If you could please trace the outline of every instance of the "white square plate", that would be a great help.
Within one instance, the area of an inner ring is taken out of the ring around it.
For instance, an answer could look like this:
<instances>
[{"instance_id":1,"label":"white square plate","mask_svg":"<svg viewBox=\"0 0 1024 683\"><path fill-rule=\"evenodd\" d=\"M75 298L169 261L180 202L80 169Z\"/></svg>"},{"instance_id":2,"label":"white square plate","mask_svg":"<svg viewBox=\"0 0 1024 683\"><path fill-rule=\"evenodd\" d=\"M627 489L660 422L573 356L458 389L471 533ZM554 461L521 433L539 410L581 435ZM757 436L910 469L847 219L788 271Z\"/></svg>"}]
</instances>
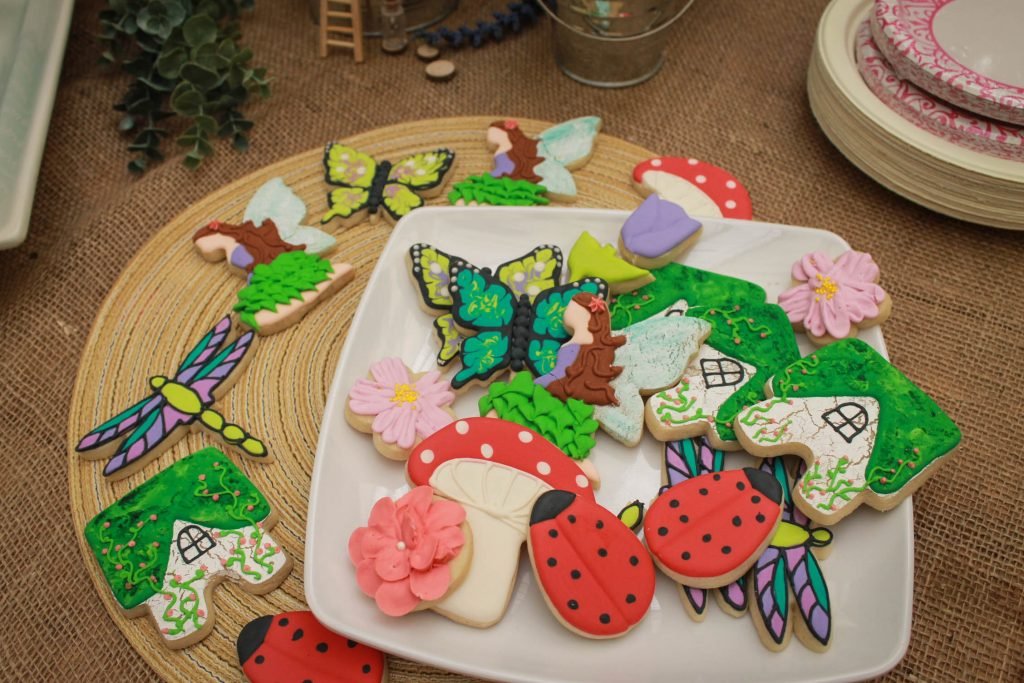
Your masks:
<instances>
[{"instance_id":1,"label":"white square plate","mask_svg":"<svg viewBox=\"0 0 1024 683\"><path fill-rule=\"evenodd\" d=\"M381 496L396 496L408 490L403 465L378 456L368 436L349 428L343 416L347 390L382 356L400 356L418 372L432 367L436 349L431 317L422 312L405 263L408 247L425 241L480 266L495 266L545 242L559 245L567 255L580 231L587 230L603 242L614 243L628 212L569 208L460 208L421 208L397 224L366 289L339 360L327 402L312 479L306 543L305 586L307 601L319 620L333 630L402 657L481 678L511 682L608 683L677 683L681 680L843 681L867 678L891 669L903 656L910 636L913 570L912 508L909 502L884 515L864 508L836 527L832 553L822 564L833 606L835 642L826 654L815 654L794 639L784 653L771 653L760 644L750 617L735 620L712 605L703 624L688 619L673 581L659 574L655 598L647 618L624 637L596 642L571 634L552 617L537 588L525 551L507 615L496 627L481 630L459 625L429 611L397 619L384 616L358 588L347 553L347 539L354 529L365 524L372 504ZM703 237L685 259L686 264L754 281L765 288L770 302L790 284L790 265L807 251L822 250L834 256L850 248L840 237L822 230L722 219L705 219ZM615 512L634 499L651 500L660 486L663 446L647 434L638 448L628 450L603 433L590 457L602 475L597 501ZM460 416L476 416L479 388L459 397L454 408ZM876 327L862 337L882 353L886 350ZM728 456L728 468L739 466L745 456ZM812 350L800 334L802 352Z\"/></svg>"}]
</instances>

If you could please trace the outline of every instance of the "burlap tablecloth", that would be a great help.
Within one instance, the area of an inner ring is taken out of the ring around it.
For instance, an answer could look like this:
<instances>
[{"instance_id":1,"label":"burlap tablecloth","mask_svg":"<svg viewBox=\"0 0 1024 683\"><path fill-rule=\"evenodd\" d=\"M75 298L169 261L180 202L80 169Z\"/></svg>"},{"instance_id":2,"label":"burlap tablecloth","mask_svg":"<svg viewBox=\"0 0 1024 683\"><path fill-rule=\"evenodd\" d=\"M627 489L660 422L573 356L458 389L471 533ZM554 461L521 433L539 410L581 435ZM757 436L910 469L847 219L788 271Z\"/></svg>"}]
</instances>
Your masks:
<instances>
[{"instance_id":1,"label":"burlap tablecloth","mask_svg":"<svg viewBox=\"0 0 1024 683\"><path fill-rule=\"evenodd\" d=\"M1024 462L1015 432L1022 420L1020 389L1024 381L1024 235L974 227L918 208L876 185L837 153L818 130L806 104L805 75L821 0L767 3L744 0L699 0L671 38L667 63L655 80L626 91L602 91L581 86L560 75L552 60L548 24L498 46L454 55L460 74L449 84L428 83L414 57L386 58L371 41L366 65L356 66L341 53L324 61L315 57L316 34L305 0L262 0L244 22L245 41L275 78L273 98L248 110L256 121L251 152L240 156L220 145L217 156L193 174L172 159L140 179L130 178L112 107L125 82L96 68L95 17L102 1L78 2L38 186L27 243L0 255L0 444L0 518L5 520L0 561L0 679L21 681L146 680L154 676L109 620L85 572L67 505L66 419L75 370L95 312L125 263L153 232L202 195L261 166L358 131L413 119L480 114L560 120L592 112L604 116L606 132L667 153L699 157L729 168L750 187L759 219L830 229L878 259L897 311L884 330L893 361L945 406L966 434L959 454L915 497L916 575L913 634L908 654L890 680L1024 680ZM465 680L413 664L395 663L394 681ZM466 1L454 20L469 20L504 3Z\"/></svg>"}]
</instances>

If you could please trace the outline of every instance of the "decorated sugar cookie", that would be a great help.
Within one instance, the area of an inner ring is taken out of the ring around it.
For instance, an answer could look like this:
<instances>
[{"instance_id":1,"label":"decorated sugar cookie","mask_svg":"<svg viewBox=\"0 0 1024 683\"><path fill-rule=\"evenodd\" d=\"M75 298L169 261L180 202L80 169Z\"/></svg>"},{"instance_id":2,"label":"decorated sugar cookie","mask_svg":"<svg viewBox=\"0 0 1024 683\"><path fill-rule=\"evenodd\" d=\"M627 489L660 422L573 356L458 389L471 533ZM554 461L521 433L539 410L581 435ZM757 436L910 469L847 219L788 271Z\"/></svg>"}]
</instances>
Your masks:
<instances>
[{"instance_id":1,"label":"decorated sugar cookie","mask_svg":"<svg viewBox=\"0 0 1024 683\"><path fill-rule=\"evenodd\" d=\"M328 184L339 187L327 193L329 209L320 220L323 224L336 217L341 218L342 226L349 227L361 222L368 216L375 220L382 213L392 224L425 204L425 199L440 195L454 167L456 155L452 149L441 149L413 154L394 162L386 160L378 161L371 156L341 143L328 143L324 155L325 179Z\"/></svg>"},{"instance_id":2,"label":"decorated sugar cookie","mask_svg":"<svg viewBox=\"0 0 1024 683\"><path fill-rule=\"evenodd\" d=\"M794 491L794 500L800 511L819 524L835 524L863 503L879 510L890 510L923 484L961 440L960 430L934 401L868 345L857 339L844 339L824 347L775 374L766 390L768 399L743 410L735 421L736 432L745 450L759 458L791 453L802 457L808 466Z\"/></svg>"},{"instance_id":3,"label":"decorated sugar cookie","mask_svg":"<svg viewBox=\"0 0 1024 683\"><path fill-rule=\"evenodd\" d=\"M531 508L541 494L552 489L566 490L593 502L593 490L587 477L577 464L539 434L514 423L495 418L480 417L461 419L428 437L414 449L406 464L408 478L413 485L430 485L437 494L458 502L465 508L467 522L472 531L473 555L467 576L459 586L431 607L436 611L460 623L483 628L498 622L505 613L515 582L521 549L527 537Z\"/></svg>"},{"instance_id":4,"label":"decorated sugar cookie","mask_svg":"<svg viewBox=\"0 0 1024 683\"><path fill-rule=\"evenodd\" d=\"M399 358L384 358L372 365L367 378L359 379L349 392L345 412L346 421L358 431L372 434L375 449L389 459L405 460L416 443L455 420L455 414L451 407L455 397L448 381L443 379L438 371L412 373Z\"/></svg>"},{"instance_id":5,"label":"decorated sugar cookie","mask_svg":"<svg viewBox=\"0 0 1024 683\"><path fill-rule=\"evenodd\" d=\"M706 436L715 447L731 450L740 449L732 424L739 410L765 399L764 384L774 373L801 358L794 334L784 311L774 304L737 305L731 307L689 308L686 315L700 318L712 324L712 332L677 384L671 388L654 394L647 403L645 411L646 424L654 437L663 441Z\"/></svg>"},{"instance_id":6,"label":"decorated sugar cookie","mask_svg":"<svg viewBox=\"0 0 1024 683\"><path fill-rule=\"evenodd\" d=\"M711 329L707 322L695 318L675 316L655 318L613 333L607 306L602 298L584 292L574 296L564 312L563 323L574 335L559 349L553 368L535 381L560 400L575 398L595 407L593 416L607 433L627 446L636 446L642 436L644 419L643 397L666 388L677 381Z\"/></svg>"},{"instance_id":7,"label":"decorated sugar cookie","mask_svg":"<svg viewBox=\"0 0 1024 683\"><path fill-rule=\"evenodd\" d=\"M588 232L584 231L576 241L569 255L569 265L572 277L578 279L589 277L597 277L607 282L611 293L615 294L632 290L654 281L651 273L624 260L617 255L614 247L610 245L602 245Z\"/></svg>"},{"instance_id":8,"label":"decorated sugar cookie","mask_svg":"<svg viewBox=\"0 0 1024 683\"><path fill-rule=\"evenodd\" d=\"M650 159L635 165L632 176L634 185L644 197L655 192L664 199L682 206L690 215L713 218L722 217L749 220L753 215L750 197L746 188L730 173L724 169L696 159L669 156Z\"/></svg>"},{"instance_id":9,"label":"decorated sugar cookie","mask_svg":"<svg viewBox=\"0 0 1024 683\"><path fill-rule=\"evenodd\" d=\"M410 247L408 258L410 273L420 295L421 308L430 315L436 316L434 326L441 348L437 357L437 364L444 368L459 355L459 348L463 339L451 314L452 299L449 287L451 283L450 268L452 262L466 262L426 243L418 243ZM519 299L525 294L531 302L542 292L559 284L563 265L562 250L555 245L540 245L520 257L499 265L494 271L498 279Z\"/></svg>"},{"instance_id":10,"label":"decorated sugar cookie","mask_svg":"<svg viewBox=\"0 0 1024 683\"><path fill-rule=\"evenodd\" d=\"M788 474L786 461L780 457L764 459L759 468L777 478L783 493L782 520L769 545L755 563L747 583L753 621L764 645L775 652L785 649L794 630L799 640L810 649L823 652L831 644L832 632L831 603L826 582L818 564L830 551L833 538L831 531L825 528L813 528L808 518L794 505L792 495L793 483L800 479L805 469L804 463L794 459L793 477Z\"/></svg>"},{"instance_id":11,"label":"decorated sugar cookie","mask_svg":"<svg viewBox=\"0 0 1024 683\"><path fill-rule=\"evenodd\" d=\"M771 541L781 519L782 488L773 476L753 467L699 475L669 488L652 503L644 519L644 538L657 566L669 577L681 584L697 588L717 588L735 582L747 572Z\"/></svg>"},{"instance_id":12,"label":"decorated sugar cookie","mask_svg":"<svg viewBox=\"0 0 1024 683\"><path fill-rule=\"evenodd\" d=\"M661 314L670 309L676 314L683 315L689 307L730 307L736 304L761 303L766 302L766 294L763 288L751 282L675 263L670 263L663 267L652 271L655 281L634 291L614 296L609 303L613 329L619 329Z\"/></svg>"},{"instance_id":13,"label":"decorated sugar cookie","mask_svg":"<svg viewBox=\"0 0 1024 683\"><path fill-rule=\"evenodd\" d=\"M121 479L134 473L175 443L190 430L204 429L218 436L223 442L249 456L268 463L270 459L266 446L237 425L228 422L211 406L227 391L248 362L248 353L254 341L253 332L247 332L224 346L231 329L231 317L225 317L190 351L172 378L158 375L149 378L152 394L96 427L82 438L75 448L87 459L109 459L104 468L104 475L113 479Z\"/></svg>"},{"instance_id":14,"label":"decorated sugar cookie","mask_svg":"<svg viewBox=\"0 0 1024 683\"><path fill-rule=\"evenodd\" d=\"M466 336L461 343L460 352L463 366L452 379L452 387L457 390L472 383L487 384L500 372L528 370L535 375L547 373L554 368L559 347L570 335L562 323L564 311L575 294L583 292L604 296L608 287L602 280L590 278L546 289L535 295L532 301L527 293L518 293L487 269L479 269L461 260L452 260L449 271L451 281L448 287L453 301L451 310L455 325Z\"/></svg>"},{"instance_id":15,"label":"decorated sugar cookie","mask_svg":"<svg viewBox=\"0 0 1024 683\"><path fill-rule=\"evenodd\" d=\"M472 536L466 521L466 512L459 503L435 497L435 492L430 486L422 485L416 487L396 501L386 497L377 501L370 513L368 526L356 529L349 538L348 547L350 560L356 568L356 579L361 590L374 600L382 613L395 617L431 607L457 587L466 574L472 554Z\"/></svg>"},{"instance_id":16,"label":"decorated sugar cookie","mask_svg":"<svg viewBox=\"0 0 1024 683\"><path fill-rule=\"evenodd\" d=\"M792 267L792 278L797 285L779 295L779 302L798 331L805 331L811 341L820 346L843 338L856 336L859 329L881 324L891 315L892 302L890 297L877 283L880 277L879 268L870 255L863 252L847 251L834 260L823 252L814 252L804 256Z\"/></svg>"},{"instance_id":17,"label":"decorated sugar cookie","mask_svg":"<svg viewBox=\"0 0 1024 683\"><path fill-rule=\"evenodd\" d=\"M291 562L269 532L276 518L265 497L226 456L215 448L206 448L176 462L141 485L95 516L85 527L85 538L120 608L131 618L149 614L168 648L184 648L204 638L213 627L215 603L210 599L217 584L229 578L249 593L263 594L277 587L290 572Z\"/></svg>"},{"instance_id":18,"label":"decorated sugar cookie","mask_svg":"<svg viewBox=\"0 0 1024 683\"><path fill-rule=\"evenodd\" d=\"M448 197L450 204L458 206L525 206L548 205L551 201L545 196L546 188L527 180L518 180L506 176L497 178L489 174L469 176L464 180L455 183Z\"/></svg>"},{"instance_id":19,"label":"decorated sugar cookie","mask_svg":"<svg viewBox=\"0 0 1024 683\"><path fill-rule=\"evenodd\" d=\"M665 484L659 494L685 481L701 475L724 471L724 451L714 448L704 439L684 439L665 443L663 480ZM722 610L734 617L742 616L747 611L746 577L742 576L734 581L712 591L680 584L678 588L686 611L693 620L699 622L703 621L707 613L709 594L713 594Z\"/></svg>"},{"instance_id":20,"label":"decorated sugar cookie","mask_svg":"<svg viewBox=\"0 0 1024 683\"><path fill-rule=\"evenodd\" d=\"M702 230L701 223L690 217L684 208L675 203L661 198L656 194L650 194L626 220L621 229L619 241L619 250L626 261L641 268L648 269L660 268L678 259L695 244Z\"/></svg>"},{"instance_id":21,"label":"decorated sugar cookie","mask_svg":"<svg viewBox=\"0 0 1024 683\"><path fill-rule=\"evenodd\" d=\"M573 632L589 638L604 639L623 636L645 617L653 599L655 587L655 570L649 554L635 534L612 513L595 502L566 491L552 490L541 495L534 504L530 519L528 546L531 563L546 603L561 624Z\"/></svg>"},{"instance_id":22,"label":"decorated sugar cookie","mask_svg":"<svg viewBox=\"0 0 1024 683\"><path fill-rule=\"evenodd\" d=\"M294 611L259 617L245 625L237 638L236 646L239 662L249 683L278 683L282 681L317 681L323 683L351 683L356 680L371 683L385 683L388 679L386 657L382 652L330 631L321 624L310 611Z\"/></svg>"}]
</instances>

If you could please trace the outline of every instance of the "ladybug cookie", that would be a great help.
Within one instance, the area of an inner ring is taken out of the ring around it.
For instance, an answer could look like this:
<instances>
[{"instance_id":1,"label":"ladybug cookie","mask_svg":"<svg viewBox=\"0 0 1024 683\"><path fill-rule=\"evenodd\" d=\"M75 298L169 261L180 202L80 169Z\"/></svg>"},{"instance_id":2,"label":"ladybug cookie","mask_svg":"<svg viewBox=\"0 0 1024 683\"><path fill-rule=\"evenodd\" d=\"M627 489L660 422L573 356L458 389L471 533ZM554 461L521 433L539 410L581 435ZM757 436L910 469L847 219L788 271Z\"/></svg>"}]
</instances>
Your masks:
<instances>
[{"instance_id":1,"label":"ladybug cookie","mask_svg":"<svg viewBox=\"0 0 1024 683\"><path fill-rule=\"evenodd\" d=\"M656 564L666 574L679 583L698 588L715 588L729 584L744 575L769 544L781 519L782 488L773 476L753 467L706 474L686 480L668 489L653 502L644 520L644 537Z\"/></svg>"},{"instance_id":2,"label":"ladybug cookie","mask_svg":"<svg viewBox=\"0 0 1024 683\"><path fill-rule=\"evenodd\" d=\"M632 530L609 511L591 500L566 491L553 490L540 495L532 510L528 540L530 559L547 604L560 622L570 630L585 637L601 639L622 636L644 618L653 599L655 584L655 570L649 555Z\"/></svg>"},{"instance_id":3,"label":"ladybug cookie","mask_svg":"<svg viewBox=\"0 0 1024 683\"><path fill-rule=\"evenodd\" d=\"M246 678L253 683L282 683L308 681L320 683L386 683L388 678L385 657L382 652L330 631L320 624L310 611L295 611L257 618L246 625L240 633L236 644L239 661Z\"/></svg>"}]
</instances>

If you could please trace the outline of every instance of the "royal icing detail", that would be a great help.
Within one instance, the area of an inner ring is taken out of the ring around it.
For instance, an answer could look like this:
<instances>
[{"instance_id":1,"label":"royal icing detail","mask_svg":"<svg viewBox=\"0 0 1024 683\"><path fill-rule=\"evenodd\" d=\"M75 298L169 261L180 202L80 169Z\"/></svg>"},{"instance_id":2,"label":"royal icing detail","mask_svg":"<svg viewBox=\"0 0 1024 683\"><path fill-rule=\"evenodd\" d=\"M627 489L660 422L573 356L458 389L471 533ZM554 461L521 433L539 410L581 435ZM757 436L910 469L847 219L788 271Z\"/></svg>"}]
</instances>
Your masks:
<instances>
[{"instance_id":1,"label":"royal icing detail","mask_svg":"<svg viewBox=\"0 0 1024 683\"><path fill-rule=\"evenodd\" d=\"M83 437L76 446L76 451L91 459L110 458L104 468L104 475L116 479L126 477L175 443L187 433L189 427L197 424L217 436L227 444L252 457L267 460L268 452L263 442L250 435L237 425L228 422L211 406L235 378L231 375L243 369L254 338L250 331L224 345L231 330L231 317L225 317L216 324L187 355L172 379L158 374L150 379L151 395L99 425Z\"/></svg>"},{"instance_id":2,"label":"royal icing detail","mask_svg":"<svg viewBox=\"0 0 1024 683\"><path fill-rule=\"evenodd\" d=\"M307 680L325 683L350 683L355 680L370 683L383 683L386 672L386 659L382 652L328 630L308 611L294 611L259 617L244 626L236 641L238 659L247 680L253 683L271 683Z\"/></svg>"},{"instance_id":3,"label":"royal icing detail","mask_svg":"<svg viewBox=\"0 0 1024 683\"><path fill-rule=\"evenodd\" d=\"M460 525L466 520L466 512L459 503L434 498L434 490L429 486L417 486L396 501L386 497L377 501L371 511L367 526L356 529L350 537L348 544L349 557L356 568L357 583L365 595L373 597L381 611L390 616L403 616L420 607L421 603L437 601L447 593L453 581L450 563L467 543Z\"/></svg>"},{"instance_id":4,"label":"royal icing detail","mask_svg":"<svg viewBox=\"0 0 1024 683\"><path fill-rule=\"evenodd\" d=\"M823 252L809 253L796 262L792 269L792 278L800 283L779 295L779 301L792 323L799 325L813 337L840 339L856 334L856 324L880 317L883 312L881 307L889 296L877 283L881 272L869 253L850 251L842 254L835 261Z\"/></svg>"},{"instance_id":5,"label":"royal icing detail","mask_svg":"<svg viewBox=\"0 0 1024 683\"><path fill-rule=\"evenodd\" d=\"M717 166L691 158L669 157L658 157L641 162L634 167L632 177L634 183L644 196L654 193L681 206L691 215L705 217L720 217L749 220L753 216L750 196L746 189L731 173Z\"/></svg>"},{"instance_id":6,"label":"royal icing detail","mask_svg":"<svg viewBox=\"0 0 1024 683\"><path fill-rule=\"evenodd\" d=\"M569 266L573 278L595 277L606 281L613 293L624 291L645 285L655 280L650 272L629 263L618 256L613 245L602 245L588 232L584 231L575 242L569 254Z\"/></svg>"},{"instance_id":7,"label":"royal icing detail","mask_svg":"<svg viewBox=\"0 0 1024 683\"><path fill-rule=\"evenodd\" d=\"M326 147L323 161L326 183L339 187L327 194L329 208L320 221L325 223L339 216L345 225L351 225L361 221L368 215L375 219L381 212L391 222L395 222L426 203L424 198L433 197L441 191L455 162L456 153L448 148L412 154L395 162L386 160L378 161L371 156L340 143L329 143Z\"/></svg>"},{"instance_id":8,"label":"royal icing detail","mask_svg":"<svg viewBox=\"0 0 1024 683\"><path fill-rule=\"evenodd\" d=\"M772 378L767 399L740 412L736 422L737 433L746 450L760 457L793 453L803 456L808 466L795 491L795 500L801 511L818 523L833 524L863 503L884 511L894 506L906 495L905 488L918 477L930 475L943 458L960 442L960 430L932 399L864 342L847 338L824 347L789 366Z\"/></svg>"},{"instance_id":9,"label":"royal icing detail","mask_svg":"<svg viewBox=\"0 0 1024 683\"><path fill-rule=\"evenodd\" d=\"M682 584L705 588L714 588L728 584L743 574L756 560L775 532L781 517L782 488L772 476L754 468L746 468L697 476L670 487L653 502L644 520L644 537L657 565L670 577Z\"/></svg>"},{"instance_id":10,"label":"royal icing detail","mask_svg":"<svg viewBox=\"0 0 1024 683\"><path fill-rule=\"evenodd\" d=\"M236 579L247 592L262 593L281 582L290 570L290 561L268 532L273 523L270 506L262 494L226 456L215 448L203 449L171 465L95 516L85 527L85 537L118 604L130 616L151 615L168 647L184 647L206 636L213 624L213 604L206 601L217 584L225 578Z\"/></svg>"},{"instance_id":11,"label":"royal icing detail","mask_svg":"<svg viewBox=\"0 0 1024 683\"><path fill-rule=\"evenodd\" d=\"M543 186L526 180L519 180L508 177L497 178L488 174L469 176L462 181L454 183L452 191L448 195L449 203L458 206L483 206L487 205L500 206L525 206L548 205L551 201L543 194L547 191Z\"/></svg>"},{"instance_id":12,"label":"royal icing detail","mask_svg":"<svg viewBox=\"0 0 1024 683\"><path fill-rule=\"evenodd\" d=\"M447 380L442 379L438 371L416 374L410 372L401 359L389 357L371 365L369 378L360 378L350 390L347 403L346 418L357 430L373 433L375 444L384 456L404 458L415 443L454 421L455 417L451 407L455 397Z\"/></svg>"},{"instance_id":13,"label":"royal icing detail","mask_svg":"<svg viewBox=\"0 0 1024 683\"><path fill-rule=\"evenodd\" d=\"M528 538L531 563L546 601L559 620L571 630L587 637L610 638L623 635L644 618L653 599L655 587L655 570L649 554L631 529L623 524L614 514L597 504L565 491L553 490L540 495L533 507Z\"/></svg>"},{"instance_id":14,"label":"royal icing detail","mask_svg":"<svg viewBox=\"0 0 1024 683\"><path fill-rule=\"evenodd\" d=\"M627 251L647 259L655 259L668 253L696 235L701 228L701 223L690 217L684 208L674 202L663 199L655 194L650 194L626 220L621 230L621 244Z\"/></svg>"}]
</instances>

